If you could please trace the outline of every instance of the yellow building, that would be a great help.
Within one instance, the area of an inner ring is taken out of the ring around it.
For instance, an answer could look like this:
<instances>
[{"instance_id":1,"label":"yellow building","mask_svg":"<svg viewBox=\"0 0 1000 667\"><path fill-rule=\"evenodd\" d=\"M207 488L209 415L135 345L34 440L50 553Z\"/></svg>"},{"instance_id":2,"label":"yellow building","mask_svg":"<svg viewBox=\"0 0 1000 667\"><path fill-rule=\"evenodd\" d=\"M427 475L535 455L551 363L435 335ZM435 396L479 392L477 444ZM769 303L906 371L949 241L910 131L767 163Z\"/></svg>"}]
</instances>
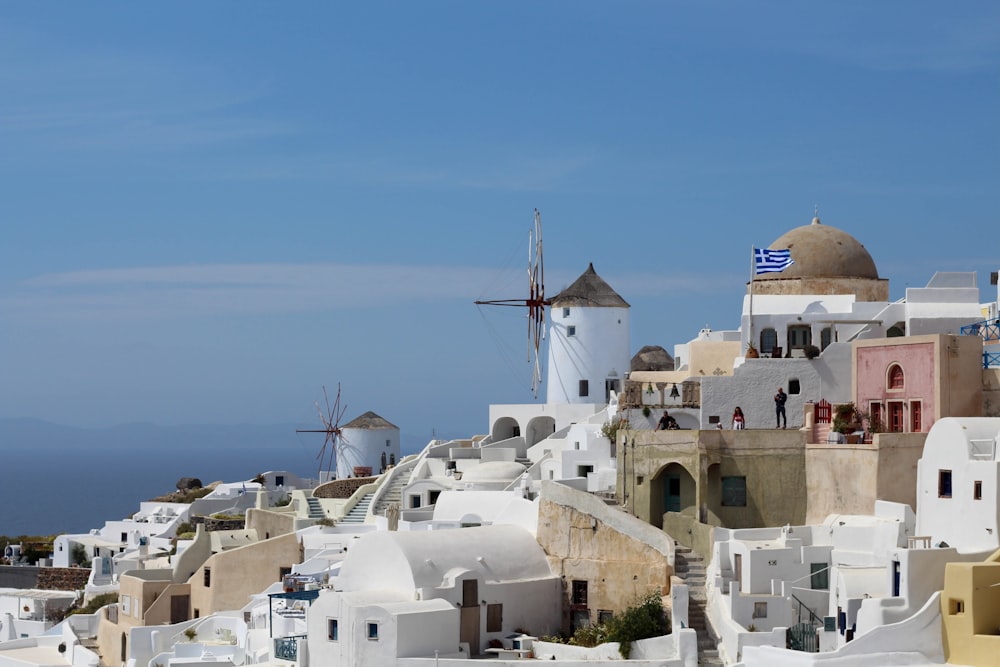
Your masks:
<instances>
[{"instance_id":1,"label":"yellow building","mask_svg":"<svg viewBox=\"0 0 1000 667\"><path fill-rule=\"evenodd\" d=\"M944 589L941 599L943 627L943 642L946 661L951 664L985 667L997 665L1000 658L1000 549L983 563L947 563L945 571Z\"/></svg>"}]
</instances>

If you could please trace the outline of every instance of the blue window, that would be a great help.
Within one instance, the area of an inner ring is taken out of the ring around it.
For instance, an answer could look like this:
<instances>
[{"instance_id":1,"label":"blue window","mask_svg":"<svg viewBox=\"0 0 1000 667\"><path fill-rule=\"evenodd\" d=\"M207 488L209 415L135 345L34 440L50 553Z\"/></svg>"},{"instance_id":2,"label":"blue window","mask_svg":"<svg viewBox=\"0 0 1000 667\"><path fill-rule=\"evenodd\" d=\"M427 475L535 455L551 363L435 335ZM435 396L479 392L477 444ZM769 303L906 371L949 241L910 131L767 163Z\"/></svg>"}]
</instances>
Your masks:
<instances>
[{"instance_id":1,"label":"blue window","mask_svg":"<svg viewBox=\"0 0 1000 667\"><path fill-rule=\"evenodd\" d=\"M331 641L338 641L339 637L339 628L338 619L328 619L328 639Z\"/></svg>"},{"instance_id":2,"label":"blue window","mask_svg":"<svg viewBox=\"0 0 1000 667\"><path fill-rule=\"evenodd\" d=\"M378 640L378 624L374 622L367 622L367 638L370 640Z\"/></svg>"}]
</instances>

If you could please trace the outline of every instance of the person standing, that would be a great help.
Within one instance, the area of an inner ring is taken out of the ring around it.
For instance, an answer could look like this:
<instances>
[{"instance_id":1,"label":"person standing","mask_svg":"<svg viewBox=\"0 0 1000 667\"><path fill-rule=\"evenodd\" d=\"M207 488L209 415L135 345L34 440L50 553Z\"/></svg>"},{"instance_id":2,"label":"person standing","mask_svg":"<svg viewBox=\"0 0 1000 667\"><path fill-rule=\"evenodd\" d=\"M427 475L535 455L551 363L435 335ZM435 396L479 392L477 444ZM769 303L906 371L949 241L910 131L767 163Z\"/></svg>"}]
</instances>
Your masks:
<instances>
[{"instance_id":1,"label":"person standing","mask_svg":"<svg viewBox=\"0 0 1000 667\"><path fill-rule=\"evenodd\" d=\"M743 430L745 427L745 418L742 410L738 405L734 411L732 418L732 426L733 430Z\"/></svg>"},{"instance_id":2,"label":"person standing","mask_svg":"<svg viewBox=\"0 0 1000 667\"><path fill-rule=\"evenodd\" d=\"M783 429L787 427L787 420L785 404L787 400L787 395L780 386L774 398L776 413L776 428L781 428Z\"/></svg>"}]
</instances>

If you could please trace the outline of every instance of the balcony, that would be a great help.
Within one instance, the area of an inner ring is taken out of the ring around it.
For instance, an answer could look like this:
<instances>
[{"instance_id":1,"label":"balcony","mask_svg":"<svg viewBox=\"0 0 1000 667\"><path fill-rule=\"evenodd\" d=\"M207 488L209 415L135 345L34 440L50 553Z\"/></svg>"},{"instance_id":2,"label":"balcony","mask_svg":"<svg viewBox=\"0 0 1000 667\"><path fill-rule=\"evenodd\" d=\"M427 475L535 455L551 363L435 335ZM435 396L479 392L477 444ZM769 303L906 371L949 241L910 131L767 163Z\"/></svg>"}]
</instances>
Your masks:
<instances>
[{"instance_id":1,"label":"balcony","mask_svg":"<svg viewBox=\"0 0 1000 667\"><path fill-rule=\"evenodd\" d=\"M293 662L297 662L297 647L300 639L305 639L306 635L298 635L287 637L274 639L274 658L280 660Z\"/></svg>"}]
</instances>

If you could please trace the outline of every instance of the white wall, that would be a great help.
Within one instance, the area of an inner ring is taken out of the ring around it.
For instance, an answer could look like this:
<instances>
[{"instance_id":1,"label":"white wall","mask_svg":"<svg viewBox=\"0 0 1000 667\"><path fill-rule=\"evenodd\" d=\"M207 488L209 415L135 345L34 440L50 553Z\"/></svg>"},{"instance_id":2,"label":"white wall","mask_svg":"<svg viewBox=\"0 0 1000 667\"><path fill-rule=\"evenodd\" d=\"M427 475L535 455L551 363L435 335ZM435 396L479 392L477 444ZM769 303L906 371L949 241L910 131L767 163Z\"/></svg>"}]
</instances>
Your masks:
<instances>
[{"instance_id":1,"label":"white wall","mask_svg":"<svg viewBox=\"0 0 1000 667\"><path fill-rule=\"evenodd\" d=\"M997 438L1000 433L1000 418L944 418L936 421L928 434L922 457L918 463L917 514L917 533L932 537L932 546L943 541L962 552L992 551L1000 547L1000 522L998 518L998 487L1000 483L1000 465L997 461ZM939 478L942 470L951 471L951 497L939 497ZM974 481L982 481L982 499L973 499Z\"/></svg>"},{"instance_id":2,"label":"white wall","mask_svg":"<svg viewBox=\"0 0 1000 667\"><path fill-rule=\"evenodd\" d=\"M627 308L570 306L568 318L563 316L563 307L553 305L549 330L549 346L547 372L545 378L547 403L587 404L606 404L605 380L613 374L623 387L625 373L630 370L629 313ZM589 384L588 396L579 396L579 380L587 380ZM569 326L575 327L574 335L568 336Z\"/></svg>"}]
</instances>

